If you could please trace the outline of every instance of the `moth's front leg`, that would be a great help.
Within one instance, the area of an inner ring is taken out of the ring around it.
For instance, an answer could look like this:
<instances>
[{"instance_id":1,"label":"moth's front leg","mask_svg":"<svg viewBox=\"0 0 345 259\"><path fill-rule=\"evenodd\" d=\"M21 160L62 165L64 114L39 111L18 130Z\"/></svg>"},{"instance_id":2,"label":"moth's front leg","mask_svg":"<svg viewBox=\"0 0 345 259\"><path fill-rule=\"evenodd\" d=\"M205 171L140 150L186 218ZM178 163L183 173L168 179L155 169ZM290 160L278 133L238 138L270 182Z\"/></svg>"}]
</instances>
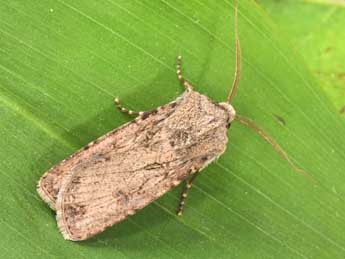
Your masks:
<instances>
[{"instance_id":1,"label":"moth's front leg","mask_svg":"<svg viewBox=\"0 0 345 259\"><path fill-rule=\"evenodd\" d=\"M185 89L192 90L193 88L191 83L186 80L182 74L182 56L178 56L177 59L176 71L177 77L178 79L185 88Z\"/></svg>"},{"instance_id":2,"label":"moth's front leg","mask_svg":"<svg viewBox=\"0 0 345 259\"><path fill-rule=\"evenodd\" d=\"M193 182L196 178L199 173L199 171L197 171L197 172L193 174L191 178L187 181L180 198L180 201L178 207L177 214L178 216L182 216L183 212L183 208L184 208L185 201L187 197L189 189L192 187Z\"/></svg>"},{"instance_id":3,"label":"moth's front leg","mask_svg":"<svg viewBox=\"0 0 345 259\"><path fill-rule=\"evenodd\" d=\"M135 111L125 108L121 103L120 99L117 96L114 100L115 105L120 111L129 115L133 115L137 116L143 114L143 112L139 111Z\"/></svg>"}]
</instances>

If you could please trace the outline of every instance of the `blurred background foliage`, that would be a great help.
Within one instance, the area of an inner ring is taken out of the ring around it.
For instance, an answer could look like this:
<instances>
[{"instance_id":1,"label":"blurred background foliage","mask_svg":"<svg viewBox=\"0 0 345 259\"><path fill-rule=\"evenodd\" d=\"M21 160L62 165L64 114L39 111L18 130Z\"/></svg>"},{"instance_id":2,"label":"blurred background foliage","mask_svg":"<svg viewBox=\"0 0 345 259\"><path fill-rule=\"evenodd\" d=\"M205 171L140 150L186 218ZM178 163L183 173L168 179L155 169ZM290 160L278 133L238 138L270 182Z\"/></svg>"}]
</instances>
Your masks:
<instances>
[{"instance_id":1,"label":"blurred background foliage","mask_svg":"<svg viewBox=\"0 0 345 259\"><path fill-rule=\"evenodd\" d=\"M288 34L292 46L292 50L303 56L306 63L315 77L319 80L320 84L334 104L337 110L343 115L342 118L345 118L345 68L344 64L345 56L345 32L344 28L345 18L345 1L333 0L286 0L282 1L272 0L259 0L258 3L261 4L277 25L277 29L282 33Z\"/></svg>"}]
</instances>

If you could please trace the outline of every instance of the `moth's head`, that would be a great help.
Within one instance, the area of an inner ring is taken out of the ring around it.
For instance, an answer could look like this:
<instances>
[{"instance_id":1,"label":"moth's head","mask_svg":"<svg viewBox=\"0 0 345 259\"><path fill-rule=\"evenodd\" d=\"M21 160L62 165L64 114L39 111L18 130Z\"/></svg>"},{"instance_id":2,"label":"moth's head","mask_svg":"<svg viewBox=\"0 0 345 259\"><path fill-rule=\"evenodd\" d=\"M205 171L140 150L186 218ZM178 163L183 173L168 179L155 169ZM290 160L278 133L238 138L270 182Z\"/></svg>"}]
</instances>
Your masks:
<instances>
[{"instance_id":1,"label":"moth's head","mask_svg":"<svg viewBox=\"0 0 345 259\"><path fill-rule=\"evenodd\" d=\"M224 102L219 103L220 107L221 106L227 111L228 115L228 123L230 123L234 120L236 116L236 112L232 105L228 103Z\"/></svg>"}]
</instances>

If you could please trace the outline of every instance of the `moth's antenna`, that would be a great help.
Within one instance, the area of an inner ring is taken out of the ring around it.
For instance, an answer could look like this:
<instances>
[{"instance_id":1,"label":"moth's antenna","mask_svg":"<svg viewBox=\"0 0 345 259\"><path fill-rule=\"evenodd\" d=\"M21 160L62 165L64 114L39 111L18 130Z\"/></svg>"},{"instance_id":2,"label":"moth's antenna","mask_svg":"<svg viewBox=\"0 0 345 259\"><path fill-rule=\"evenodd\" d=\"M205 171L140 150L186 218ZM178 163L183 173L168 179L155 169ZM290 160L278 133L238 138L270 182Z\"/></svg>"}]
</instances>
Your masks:
<instances>
[{"instance_id":1,"label":"moth's antenna","mask_svg":"<svg viewBox=\"0 0 345 259\"><path fill-rule=\"evenodd\" d=\"M248 126L254 130L269 143L282 158L287 161L294 170L298 173L308 178L313 184L317 183L315 179L309 174L305 171L294 164L279 144L274 141L270 136L257 126L254 122L249 119L246 118L238 115L236 115L235 120L236 120L245 125Z\"/></svg>"},{"instance_id":2,"label":"moth's antenna","mask_svg":"<svg viewBox=\"0 0 345 259\"><path fill-rule=\"evenodd\" d=\"M236 55L236 65L235 69L234 78L230 92L228 97L226 101L229 103L232 101L236 93L239 82L240 77L241 63L241 50L240 43L238 35L238 0L236 0L235 3L235 19L234 23L235 31L235 35Z\"/></svg>"}]
</instances>

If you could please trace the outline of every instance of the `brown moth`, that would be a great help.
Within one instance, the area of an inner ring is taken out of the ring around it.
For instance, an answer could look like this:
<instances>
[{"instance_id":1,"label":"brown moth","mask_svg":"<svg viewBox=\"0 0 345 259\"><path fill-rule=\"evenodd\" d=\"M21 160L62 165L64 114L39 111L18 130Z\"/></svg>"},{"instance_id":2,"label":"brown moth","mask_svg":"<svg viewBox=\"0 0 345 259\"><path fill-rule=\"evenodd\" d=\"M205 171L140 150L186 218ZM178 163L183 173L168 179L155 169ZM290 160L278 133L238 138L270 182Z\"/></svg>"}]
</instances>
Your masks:
<instances>
[{"instance_id":1,"label":"brown moth","mask_svg":"<svg viewBox=\"0 0 345 259\"><path fill-rule=\"evenodd\" d=\"M43 175L38 184L38 192L44 201L48 203L52 209L56 210L58 226L65 239L74 240L85 240L135 213L152 202L189 177L182 194L177 214L181 215L187 193L198 173L209 164L223 154L226 148L228 140L228 129L232 121L236 120L253 128L285 158L295 170L304 173L291 162L281 147L251 121L235 114L235 110L230 103L235 95L240 73L240 45L237 29L237 4L236 2L235 23L236 47L236 69L232 88L226 102L218 103L193 90L192 85L181 75L181 57L178 57L177 70L177 76L185 87L184 93L174 101L148 112L134 112L123 107L116 97L115 102L122 112L138 115L136 119L110 132L89 144L52 168Z\"/></svg>"}]
</instances>

